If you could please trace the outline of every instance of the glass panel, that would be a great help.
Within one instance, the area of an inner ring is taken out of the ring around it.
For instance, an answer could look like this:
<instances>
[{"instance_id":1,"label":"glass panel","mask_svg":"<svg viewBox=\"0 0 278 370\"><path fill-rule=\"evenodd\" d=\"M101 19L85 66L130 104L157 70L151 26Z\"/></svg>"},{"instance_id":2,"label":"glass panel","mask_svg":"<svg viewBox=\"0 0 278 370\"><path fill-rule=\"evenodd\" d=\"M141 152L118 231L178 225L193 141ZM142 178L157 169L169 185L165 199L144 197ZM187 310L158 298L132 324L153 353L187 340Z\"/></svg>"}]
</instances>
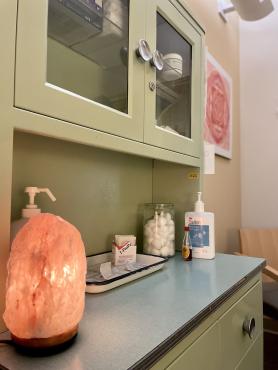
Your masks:
<instances>
[{"instance_id":1,"label":"glass panel","mask_svg":"<svg viewBox=\"0 0 278 370\"><path fill-rule=\"evenodd\" d=\"M161 128L176 134L191 138L191 88L192 54L192 46L164 19L161 15L157 13L157 49L163 54L164 66L162 71L157 71L156 100L156 124Z\"/></svg>"},{"instance_id":2,"label":"glass panel","mask_svg":"<svg viewBox=\"0 0 278 370\"><path fill-rule=\"evenodd\" d=\"M129 0L49 0L48 11L48 50L47 57L47 81L52 84L122 112L128 113L128 41L129 19Z\"/></svg>"}]
</instances>

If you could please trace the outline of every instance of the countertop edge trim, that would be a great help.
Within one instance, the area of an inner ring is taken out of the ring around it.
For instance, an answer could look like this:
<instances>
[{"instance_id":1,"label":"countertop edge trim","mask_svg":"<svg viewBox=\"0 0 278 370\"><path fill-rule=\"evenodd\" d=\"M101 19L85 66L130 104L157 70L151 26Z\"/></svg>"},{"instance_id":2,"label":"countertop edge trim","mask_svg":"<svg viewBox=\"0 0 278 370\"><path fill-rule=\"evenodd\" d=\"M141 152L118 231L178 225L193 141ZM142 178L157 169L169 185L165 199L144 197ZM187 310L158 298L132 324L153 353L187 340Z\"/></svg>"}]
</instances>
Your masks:
<instances>
[{"instance_id":1,"label":"countertop edge trim","mask_svg":"<svg viewBox=\"0 0 278 370\"><path fill-rule=\"evenodd\" d=\"M142 368L146 370L151 368L157 362L169 351L188 335L199 325L212 313L214 312L235 293L241 288L264 268L266 264L266 261L264 261L248 274L235 284L207 307L201 311L194 317L174 333L165 340L158 346L150 352L140 360L130 367L129 366L128 370L142 370Z\"/></svg>"}]
</instances>

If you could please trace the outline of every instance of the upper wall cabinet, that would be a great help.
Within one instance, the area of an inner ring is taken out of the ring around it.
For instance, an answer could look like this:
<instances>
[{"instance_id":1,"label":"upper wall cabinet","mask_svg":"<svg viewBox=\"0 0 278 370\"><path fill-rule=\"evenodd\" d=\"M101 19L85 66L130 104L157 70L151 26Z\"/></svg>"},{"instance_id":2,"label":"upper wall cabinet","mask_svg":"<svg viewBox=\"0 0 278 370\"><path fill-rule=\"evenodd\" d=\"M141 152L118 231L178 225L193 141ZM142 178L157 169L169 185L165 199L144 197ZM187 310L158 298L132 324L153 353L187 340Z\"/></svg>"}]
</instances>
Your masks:
<instances>
[{"instance_id":1,"label":"upper wall cabinet","mask_svg":"<svg viewBox=\"0 0 278 370\"><path fill-rule=\"evenodd\" d=\"M141 23L146 16L140 0L48 0L18 0L18 18L16 60L16 75L15 106L88 127L137 140L143 140L144 90L144 65L139 63L134 52L139 40L145 37L145 30Z\"/></svg>"},{"instance_id":2,"label":"upper wall cabinet","mask_svg":"<svg viewBox=\"0 0 278 370\"><path fill-rule=\"evenodd\" d=\"M200 157L200 134L202 115L202 32L177 1L158 0L18 0L15 93L15 106L27 110L148 144L195 157Z\"/></svg>"},{"instance_id":3,"label":"upper wall cabinet","mask_svg":"<svg viewBox=\"0 0 278 370\"><path fill-rule=\"evenodd\" d=\"M166 0L148 0L147 5L147 23L146 34L152 50L155 50L151 63L152 67L146 69L146 88L144 141L148 143L182 153L198 157L200 153L202 110L202 62L202 39L200 34L193 26L189 19L184 17L185 13L174 7L172 3ZM155 60L156 55L161 56L163 67ZM157 88L152 90L153 82Z\"/></svg>"}]
</instances>

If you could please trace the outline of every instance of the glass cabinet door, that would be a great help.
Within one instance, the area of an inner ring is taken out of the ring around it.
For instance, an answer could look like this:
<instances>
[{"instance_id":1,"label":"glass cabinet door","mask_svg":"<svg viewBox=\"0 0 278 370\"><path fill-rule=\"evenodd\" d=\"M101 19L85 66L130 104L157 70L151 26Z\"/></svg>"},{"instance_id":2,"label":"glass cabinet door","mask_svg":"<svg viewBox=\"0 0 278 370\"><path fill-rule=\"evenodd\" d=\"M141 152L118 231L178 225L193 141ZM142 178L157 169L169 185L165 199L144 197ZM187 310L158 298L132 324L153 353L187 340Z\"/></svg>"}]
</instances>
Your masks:
<instances>
[{"instance_id":1,"label":"glass cabinet door","mask_svg":"<svg viewBox=\"0 0 278 370\"><path fill-rule=\"evenodd\" d=\"M145 37L145 19L144 4L139 0L27 0L19 0L18 31L16 69L16 84L15 105L19 107L103 131L138 140L143 140L144 88L144 64L139 61L135 53L139 40Z\"/></svg>"},{"instance_id":2,"label":"glass cabinet door","mask_svg":"<svg viewBox=\"0 0 278 370\"><path fill-rule=\"evenodd\" d=\"M167 0L150 0L148 4L147 39L150 43L153 54L153 59L147 68L146 101L146 121L144 135L145 142L179 152L198 157L200 156L200 130L202 117L201 60L201 36L188 20Z\"/></svg>"}]
</instances>

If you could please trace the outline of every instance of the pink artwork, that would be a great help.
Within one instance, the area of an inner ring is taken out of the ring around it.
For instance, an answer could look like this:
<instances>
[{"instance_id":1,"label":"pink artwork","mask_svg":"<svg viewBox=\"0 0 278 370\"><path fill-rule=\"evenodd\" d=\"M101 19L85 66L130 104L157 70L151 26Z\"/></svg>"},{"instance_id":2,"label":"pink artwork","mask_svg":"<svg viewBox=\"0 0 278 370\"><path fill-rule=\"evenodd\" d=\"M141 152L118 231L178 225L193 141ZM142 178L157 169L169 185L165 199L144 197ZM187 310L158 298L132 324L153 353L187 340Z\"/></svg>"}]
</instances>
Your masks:
<instances>
[{"instance_id":1,"label":"pink artwork","mask_svg":"<svg viewBox=\"0 0 278 370\"><path fill-rule=\"evenodd\" d=\"M207 52L207 60L206 71L207 75L206 98L206 103L204 137L205 141L215 145L215 153L224 157L231 158L232 154L232 98L231 100L232 92L232 81L230 77L212 56Z\"/></svg>"}]
</instances>

